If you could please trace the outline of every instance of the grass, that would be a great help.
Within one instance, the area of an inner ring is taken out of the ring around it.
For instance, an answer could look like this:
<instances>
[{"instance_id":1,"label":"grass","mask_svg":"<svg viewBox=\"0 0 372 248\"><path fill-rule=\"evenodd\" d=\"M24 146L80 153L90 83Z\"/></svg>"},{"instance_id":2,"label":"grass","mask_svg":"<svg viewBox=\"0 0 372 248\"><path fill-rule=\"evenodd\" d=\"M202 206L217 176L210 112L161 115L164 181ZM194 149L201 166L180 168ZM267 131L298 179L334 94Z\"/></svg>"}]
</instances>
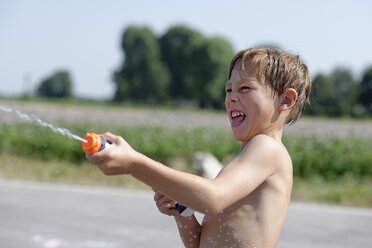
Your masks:
<instances>
[{"instance_id":1,"label":"grass","mask_svg":"<svg viewBox=\"0 0 372 248\"><path fill-rule=\"evenodd\" d=\"M73 184L102 186L121 187L140 189L148 188L149 187L131 177L127 176L121 176L109 177L102 174L97 167L87 162L82 163L78 167L77 165L67 161L53 160L46 161L41 159L18 156L6 154L0 154L0 161L2 161L0 169L0 178L5 179L27 180L34 181L38 181Z\"/></svg>"},{"instance_id":2,"label":"grass","mask_svg":"<svg viewBox=\"0 0 372 248\"><path fill-rule=\"evenodd\" d=\"M345 176L336 181L327 181L321 178L317 177L310 179L294 178L294 182L292 194L292 198L298 201L326 203L350 206L367 207L372 207L372 177L366 177L362 179L356 179L352 177Z\"/></svg>"},{"instance_id":3,"label":"grass","mask_svg":"<svg viewBox=\"0 0 372 248\"><path fill-rule=\"evenodd\" d=\"M106 176L101 173L97 167L86 162L82 163L78 166L68 161L52 160L46 161L42 159L38 159L5 154L0 154L0 160L2 164L0 168L0 178L5 179L27 180L84 185L104 186L137 189L150 189L149 187L129 176ZM352 177L345 176L336 181L329 182L319 177L315 177L311 179L305 179L295 176L292 194L292 200L306 202L314 202L363 207L372 207L372 182L371 178L356 179ZM188 166L188 162L184 159L180 158L175 158L170 161L176 169L193 173L195 172Z\"/></svg>"},{"instance_id":4,"label":"grass","mask_svg":"<svg viewBox=\"0 0 372 248\"><path fill-rule=\"evenodd\" d=\"M358 179L368 176L372 176L372 139L351 138L345 139L333 137L325 139L314 137L290 137L286 136L283 140L292 158L295 176L306 179L316 176L321 177L329 181L337 181L341 177L348 175ZM181 129L173 130L157 127L117 127L113 132L123 137L137 150L154 159L166 164L173 164L168 161L176 158L183 159L190 164L196 151L210 152L226 165L239 150L239 143L234 141L229 131L225 130L201 128L189 130ZM50 130L31 125L18 124L8 125L2 124L0 128L0 151L4 154L11 154L46 160L58 160L71 162L78 165L86 160L79 142L54 133ZM90 125L80 124L74 126L72 130L81 133ZM100 131L101 128L93 127L87 129Z\"/></svg>"}]
</instances>

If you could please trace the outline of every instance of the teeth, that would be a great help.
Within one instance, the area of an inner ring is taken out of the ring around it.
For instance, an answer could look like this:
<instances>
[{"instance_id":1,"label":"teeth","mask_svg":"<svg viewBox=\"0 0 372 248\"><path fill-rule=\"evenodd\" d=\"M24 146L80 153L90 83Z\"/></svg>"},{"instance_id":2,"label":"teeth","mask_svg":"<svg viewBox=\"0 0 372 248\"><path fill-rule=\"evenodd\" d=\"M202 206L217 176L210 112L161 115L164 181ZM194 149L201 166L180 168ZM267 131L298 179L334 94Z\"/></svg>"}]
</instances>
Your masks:
<instances>
[{"instance_id":1,"label":"teeth","mask_svg":"<svg viewBox=\"0 0 372 248\"><path fill-rule=\"evenodd\" d=\"M240 112L233 112L232 114L232 118L238 117L239 116L243 116L244 114Z\"/></svg>"}]
</instances>

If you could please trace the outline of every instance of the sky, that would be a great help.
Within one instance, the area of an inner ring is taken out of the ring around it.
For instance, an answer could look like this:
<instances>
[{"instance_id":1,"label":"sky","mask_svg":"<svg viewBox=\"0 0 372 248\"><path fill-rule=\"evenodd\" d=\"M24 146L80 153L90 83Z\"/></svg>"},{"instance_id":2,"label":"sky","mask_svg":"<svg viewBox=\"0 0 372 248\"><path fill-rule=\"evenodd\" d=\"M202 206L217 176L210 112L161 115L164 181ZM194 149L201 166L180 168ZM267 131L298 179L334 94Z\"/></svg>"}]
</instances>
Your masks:
<instances>
[{"instance_id":1,"label":"sky","mask_svg":"<svg viewBox=\"0 0 372 248\"><path fill-rule=\"evenodd\" d=\"M329 73L336 67L350 68L357 79L367 67L372 65L372 0L313 0L307 1L273 0L249 1L195 0L179 1L175 0L153 1L138 0L134 1L116 0L0 0L0 96L17 96L35 91L41 81L59 70L69 70L74 87L73 92L75 96L87 98L108 99L112 98L115 89L112 80L112 73L119 68L123 61L124 55L120 47L121 37L126 27L130 25L149 27L157 36L161 36L171 27L177 25L185 25L201 33L207 37L222 37L229 41L236 52L240 50L261 44L276 44L286 50L299 55L308 66L313 77L318 73Z\"/></svg>"}]
</instances>

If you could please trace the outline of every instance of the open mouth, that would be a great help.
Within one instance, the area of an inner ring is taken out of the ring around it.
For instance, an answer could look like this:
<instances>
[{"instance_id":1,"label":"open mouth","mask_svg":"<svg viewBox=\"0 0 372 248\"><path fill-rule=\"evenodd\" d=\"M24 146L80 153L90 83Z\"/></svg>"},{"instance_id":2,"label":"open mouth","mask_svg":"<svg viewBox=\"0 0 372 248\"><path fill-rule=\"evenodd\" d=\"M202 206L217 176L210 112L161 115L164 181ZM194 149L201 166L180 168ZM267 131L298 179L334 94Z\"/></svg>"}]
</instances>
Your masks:
<instances>
[{"instance_id":1,"label":"open mouth","mask_svg":"<svg viewBox=\"0 0 372 248\"><path fill-rule=\"evenodd\" d=\"M234 127L238 126L239 125L246 119L246 115L243 112L239 111L231 111L231 126Z\"/></svg>"}]
</instances>

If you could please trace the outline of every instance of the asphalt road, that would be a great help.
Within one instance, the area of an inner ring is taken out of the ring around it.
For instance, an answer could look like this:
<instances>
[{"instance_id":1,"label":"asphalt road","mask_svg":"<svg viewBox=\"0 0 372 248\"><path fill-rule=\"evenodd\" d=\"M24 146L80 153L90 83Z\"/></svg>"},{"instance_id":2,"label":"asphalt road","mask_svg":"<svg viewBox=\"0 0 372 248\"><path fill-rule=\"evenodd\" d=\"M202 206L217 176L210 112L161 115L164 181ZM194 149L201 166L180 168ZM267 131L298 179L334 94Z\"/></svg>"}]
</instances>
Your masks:
<instances>
[{"instance_id":1,"label":"asphalt road","mask_svg":"<svg viewBox=\"0 0 372 248\"><path fill-rule=\"evenodd\" d=\"M173 219L157 212L151 192L114 189L30 182L11 181L4 180L0 182L0 248L109 248L134 247L165 248L182 247ZM362 248L372 247L372 209L365 209L295 203L291 203L286 222L277 248L305 248L309 247L326 248Z\"/></svg>"}]
</instances>

